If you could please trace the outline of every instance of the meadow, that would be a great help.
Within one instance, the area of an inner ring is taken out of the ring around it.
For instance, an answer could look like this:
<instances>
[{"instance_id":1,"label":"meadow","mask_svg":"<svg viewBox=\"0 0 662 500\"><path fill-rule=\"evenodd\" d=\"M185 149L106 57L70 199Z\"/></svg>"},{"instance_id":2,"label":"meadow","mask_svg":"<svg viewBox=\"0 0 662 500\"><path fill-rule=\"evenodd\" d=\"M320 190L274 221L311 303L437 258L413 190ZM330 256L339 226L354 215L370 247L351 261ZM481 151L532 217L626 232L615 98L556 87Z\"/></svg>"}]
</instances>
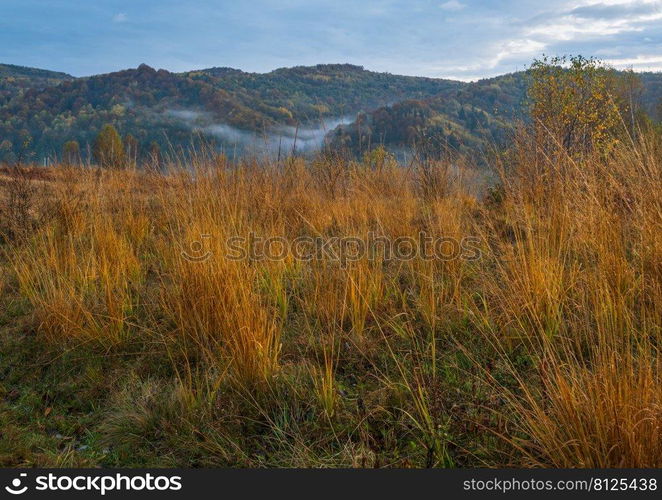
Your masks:
<instances>
[{"instance_id":1,"label":"meadow","mask_svg":"<svg viewBox=\"0 0 662 500\"><path fill-rule=\"evenodd\" d=\"M0 263L0 465L7 466L456 467L662 467L662 366L660 359L662 304L662 145L659 132L644 127L605 146L570 150L547 125L542 133L522 126L507 148L490 156L490 173L465 156L431 159L423 155L402 166L381 147L359 159L328 152L312 159L232 160L208 150L161 169L62 165L53 168L5 167L0 176L2 196ZM255 235L285 244L302 238L358 243L370 234L388 241L420 241L420 235L449 242L473 241L471 254L390 256L380 247L342 260L323 252L304 259L289 250L273 258L228 255L228 241Z\"/></svg>"},{"instance_id":2,"label":"meadow","mask_svg":"<svg viewBox=\"0 0 662 500\"><path fill-rule=\"evenodd\" d=\"M75 168L6 170L2 181L14 209L4 220L8 239L2 244L2 463L8 465L442 466L513 465L583 467L660 466L662 462L659 343L661 310L660 149L645 138L618 148L611 157L532 159L527 144L510 157L499 188L482 190L471 167L449 168L440 162L404 169L385 156L367 164L329 158L310 164L294 159L280 165L230 164L222 157L169 173ZM360 236L372 232L393 239L425 233L452 238L477 237L479 259L385 259L379 252L342 264L332 257L229 260L225 246L228 237L251 233L293 239L302 236ZM183 255L203 234L207 260L191 260Z\"/></svg>"}]
</instances>

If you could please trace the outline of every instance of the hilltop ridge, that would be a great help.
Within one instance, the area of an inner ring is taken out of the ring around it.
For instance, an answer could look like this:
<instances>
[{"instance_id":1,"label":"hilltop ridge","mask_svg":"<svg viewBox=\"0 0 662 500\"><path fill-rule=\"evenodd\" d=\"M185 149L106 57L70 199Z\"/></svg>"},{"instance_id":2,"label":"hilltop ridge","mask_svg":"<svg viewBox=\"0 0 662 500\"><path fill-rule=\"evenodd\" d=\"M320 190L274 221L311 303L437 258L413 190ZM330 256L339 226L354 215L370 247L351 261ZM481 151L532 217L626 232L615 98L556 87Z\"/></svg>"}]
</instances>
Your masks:
<instances>
[{"instance_id":1,"label":"hilltop ridge","mask_svg":"<svg viewBox=\"0 0 662 500\"><path fill-rule=\"evenodd\" d=\"M363 66L339 63L280 68L264 73L253 73L227 67L216 67L176 73L142 64L137 68L78 78L63 73L11 65L0 65L0 162L13 162L19 157L37 162L58 156L65 142L76 139L83 150L89 150L94 138L105 124L113 124L123 136L130 135L137 141L140 155L156 143L161 149L186 150L199 138L240 153L251 144L262 142L269 148L284 138L290 142L305 141L308 149L321 148L325 134L327 145L345 147L356 153L378 143L396 151L422 140L460 150L475 150L502 140L516 122L526 117L527 72L518 72L468 83L453 80L395 75L366 70ZM641 99L643 108L654 118L659 118L657 105L662 95L662 73L645 73L640 75L643 88Z\"/></svg>"}]
</instances>

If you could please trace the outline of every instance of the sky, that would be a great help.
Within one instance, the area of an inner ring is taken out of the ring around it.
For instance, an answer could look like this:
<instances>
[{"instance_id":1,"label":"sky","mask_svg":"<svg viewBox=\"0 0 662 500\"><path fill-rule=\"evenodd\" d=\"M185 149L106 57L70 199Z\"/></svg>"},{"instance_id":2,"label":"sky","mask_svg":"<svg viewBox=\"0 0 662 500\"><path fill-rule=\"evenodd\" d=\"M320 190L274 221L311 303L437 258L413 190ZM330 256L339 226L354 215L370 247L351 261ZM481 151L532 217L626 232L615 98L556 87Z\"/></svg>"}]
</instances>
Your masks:
<instances>
[{"instance_id":1,"label":"sky","mask_svg":"<svg viewBox=\"0 0 662 500\"><path fill-rule=\"evenodd\" d=\"M0 62L62 71L78 76L110 72L144 64L176 72L224 65L248 71L266 72L280 67L326 63L353 63L371 70L410 75L473 80L521 70L542 55L578 54L596 57L615 67L646 71L662 71L662 0L593 0L571 1L537 0L119 0L0 0Z\"/></svg>"}]
</instances>

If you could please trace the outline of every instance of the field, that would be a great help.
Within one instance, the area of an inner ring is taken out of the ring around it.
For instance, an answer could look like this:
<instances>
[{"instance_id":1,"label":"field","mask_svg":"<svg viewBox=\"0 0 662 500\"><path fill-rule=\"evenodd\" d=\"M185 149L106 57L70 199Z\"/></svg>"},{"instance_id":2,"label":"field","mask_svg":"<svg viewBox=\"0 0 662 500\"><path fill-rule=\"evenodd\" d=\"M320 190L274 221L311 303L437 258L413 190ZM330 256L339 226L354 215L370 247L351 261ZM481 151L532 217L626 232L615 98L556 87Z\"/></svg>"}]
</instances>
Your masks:
<instances>
[{"instance_id":1,"label":"field","mask_svg":"<svg viewBox=\"0 0 662 500\"><path fill-rule=\"evenodd\" d=\"M403 167L380 149L360 161L332 155L276 162L242 161L234 164L221 155L202 154L166 171L61 166L54 168L13 167L2 170L0 350L0 464L4 466L458 467L479 466L576 467L662 467L660 325L662 314L662 151L659 135L645 131L605 152L596 150L575 155L560 147L540 147L533 135L521 132L506 153L495 155L490 176L466 159L419 161ZM240 244L268 239L271 253L237 250ZM296 241L315 246L320 240L335 251L297 252ZM423 252L432 241L433 257Z\"/></svg>"}]
</instances>

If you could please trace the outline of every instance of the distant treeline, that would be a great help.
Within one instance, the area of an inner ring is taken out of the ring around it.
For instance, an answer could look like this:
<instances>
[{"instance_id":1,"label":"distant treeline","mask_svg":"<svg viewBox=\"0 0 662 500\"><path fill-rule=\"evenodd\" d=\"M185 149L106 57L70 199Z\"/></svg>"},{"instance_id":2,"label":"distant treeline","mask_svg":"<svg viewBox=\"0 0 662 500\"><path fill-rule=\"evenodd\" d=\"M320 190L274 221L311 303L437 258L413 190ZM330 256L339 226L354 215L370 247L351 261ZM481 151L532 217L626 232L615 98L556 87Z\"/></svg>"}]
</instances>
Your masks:
<instances>
[{"instance_id":1,"label":"distant treeline","mask_svg":"<svg viewBox=\"0 0 662 500\"><path fill-rule=\"evenodd\" d=\"M122 139L125 159L136 162L151 161L164 152L179 154L201 144L240 155L248 148L247 144L264 142L268 148L291 151L308 139L307 148L322 146L321 138L327 131L326 145L359 154L380 144L392 150L413 146L431 149L476 150L488 144L502 142L515 123L528 115L527 91L530 79L529 72L519 72L473 83L375 73L353 65L338 64L278 69L267 74L248 73L229 68L214 68L177 74L143 65L136 69L84 78L74 78L67 74L0 64L0 163L66 161L76 158L84 162L95 162L95 142L106 126L111 125ZM659 104L662 93L662 73L637 74L637 85L630 94L638 110L655 120L660 118ZM357 117L353 122L330 130L347 117Z\"/></svg>"}]
</instances>

